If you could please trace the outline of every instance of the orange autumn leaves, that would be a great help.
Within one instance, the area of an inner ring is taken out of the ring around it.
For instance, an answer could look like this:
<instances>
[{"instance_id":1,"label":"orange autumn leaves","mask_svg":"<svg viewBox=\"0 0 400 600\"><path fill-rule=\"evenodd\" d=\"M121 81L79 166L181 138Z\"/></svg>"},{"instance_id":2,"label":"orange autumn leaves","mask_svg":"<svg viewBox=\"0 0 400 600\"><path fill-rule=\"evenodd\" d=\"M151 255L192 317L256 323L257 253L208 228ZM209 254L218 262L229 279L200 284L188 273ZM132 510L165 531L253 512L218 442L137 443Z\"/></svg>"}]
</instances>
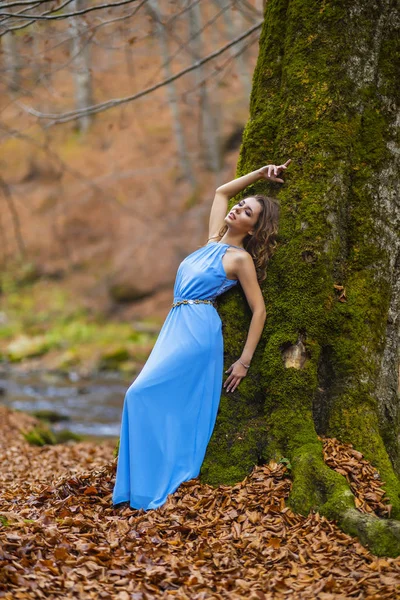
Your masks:
<instances>
[{"instance_id":1,"label":"orange autumn leaves","mask_svg":"<svg viewBox=\"0 0 400 600\"><path fill-rule=\"evenodd\" d=\"M273 463L255 468L245 480L234 486L221 486L215 489L194 479L181 485L162 508L148 512L131 509L127 504L114 508L110 502L115 473L111 442L99 446L83 443L37 448L28 446L8 424L8 431L0 431L1 474L0 513L8 524L0 527L0 597L10 600L16 598L59 598L119 600L149 600L154 598L190 600L225 599L269 600L292 599L345 599L392 600L396 596L400 581L400 559L377 559L356 541L343 533L332 523L315 513L305 517L293 513L286 503L292 485L286 465ZM343 470L362 503L361 509L387 510L383 496L378 500L367 497L372 484L378 498L381 483L368 463L350 447L333 440L323 440L326 461L334 468Z\"/></svg>"},{"instance_id":2,"label":"orange autumn leaves","mask_svg":"<svg viewBox=\"0 0 400 600\"><path fill-rule=\"evenodd\" d=\"M335 439L322 439L323 443L323 453L326 464L344 476L345 476L355 497L355 505L361 512L370 513L374 513L380 517L390 517L391 506L388 501L382 488L382 482L378 472L368 461L364 459L362 454L354 449L351 444L344 444Z\"/></svg>"}]
</instances>

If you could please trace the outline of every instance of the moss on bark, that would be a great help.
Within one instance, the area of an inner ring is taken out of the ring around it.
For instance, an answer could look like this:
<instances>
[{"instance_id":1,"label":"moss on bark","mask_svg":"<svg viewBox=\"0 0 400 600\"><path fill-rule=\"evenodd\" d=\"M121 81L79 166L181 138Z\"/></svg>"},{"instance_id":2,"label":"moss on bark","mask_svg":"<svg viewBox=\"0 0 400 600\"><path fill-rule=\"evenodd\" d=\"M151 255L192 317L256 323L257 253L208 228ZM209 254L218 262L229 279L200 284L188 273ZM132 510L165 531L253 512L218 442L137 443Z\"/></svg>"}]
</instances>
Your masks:
<instances>
[{"instance_id":1,"label":"moss on bark","mask_svg":"<svg viewBox=\"0 0 400 600\"><path fill-rule=\"evenodd\" d=\"M398 6L392 1L364 3L359 0L315 3L308 0L270 0L267 5L258 61L254 75L250 118L245 130L238 168L238 176L269 162L281 163L289 157L293 161L279 195L281 209L279 246L269 265L263 292L267 309L267 323L248 375L233 395L223 394L216 425L201 472L202 479L214 484L231 483L242 479L256 463L287 455L293 463L294 484L289 503L298 511L318 510L339 522L346 531L354 533L377 554L400 554L397 524L359 516L346 481L324 465L317 432L350 442L378 468L393 506L392 516L400 518L399 473L399 423L387 422L375 393L384 349L389 306L393 298L393 242L396 238L395 225L388 217L395 208L395 188L400 168L396 158L399 145L395 124L400 101L393 62L399 66L399 44L396 38L394 13L400 18ZM226 367L240 355L247 333L250 314L241 290L234 290L221 299L219 308L224 325ZM302 341L306 361L301 369L286 366L284 352ZM264 182L247 189L245 195L259 191L275 195L279 189Z\"/></svg>"}]
</instances>

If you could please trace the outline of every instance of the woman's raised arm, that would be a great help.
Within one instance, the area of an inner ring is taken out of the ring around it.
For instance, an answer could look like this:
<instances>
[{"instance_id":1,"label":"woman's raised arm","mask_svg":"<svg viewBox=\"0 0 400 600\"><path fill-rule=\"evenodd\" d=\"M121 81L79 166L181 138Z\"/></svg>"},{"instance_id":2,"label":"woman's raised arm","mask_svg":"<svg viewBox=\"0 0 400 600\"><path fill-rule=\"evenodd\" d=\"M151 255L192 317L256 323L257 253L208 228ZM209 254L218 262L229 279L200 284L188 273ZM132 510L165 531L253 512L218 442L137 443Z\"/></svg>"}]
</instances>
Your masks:
<instances>
[{"instance_id":1,"label":"woman's raised arm","mask_svg":"<svg viewBox=\"0 0 400 600\"><path fill-rule=\"evenodd\" d=\"M279 178L280 172L286 169L290 162L290 158L284 165L277 166L273 165L267 165L218 187L216 191L211 209L209 223L209 239L213 237L218 237L218 233L222 226L227 213L228 203L229 199L237 194L253 183L261 179L284 183L283 179Z\"/></svg>"}]
</instances>

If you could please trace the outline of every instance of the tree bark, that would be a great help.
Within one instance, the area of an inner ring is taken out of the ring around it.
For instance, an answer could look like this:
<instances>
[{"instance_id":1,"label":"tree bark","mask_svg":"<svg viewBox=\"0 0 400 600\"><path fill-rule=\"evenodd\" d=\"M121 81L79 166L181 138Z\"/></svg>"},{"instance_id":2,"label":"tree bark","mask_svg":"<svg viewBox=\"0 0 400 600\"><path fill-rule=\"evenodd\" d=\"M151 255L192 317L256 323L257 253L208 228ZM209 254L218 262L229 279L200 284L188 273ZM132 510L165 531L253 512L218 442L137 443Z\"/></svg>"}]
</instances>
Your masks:
<instances>
[{"instance_id":1,"label":"tree bark","mask_svg":"<svg viewBox=\"0 0 400 600\"><path fill-rule=\"evenodd\" d=\"M398 131L400 54L398 24L400 20L399 5L393 0L345 0L335 3L315 3L302 0L268 0L251 98L251 114L244 135L238 169L238 176L267 163L293 161L279 196L281 209L279 247L269 263L263 289L267 310L266 326L248 374L234 394L222 394L217 421L201 472L201 480L214 484L232 484L243 479L256 464L287 456L292 464L293 486L289 502L293 509L306 515L312 509L338 522L345 532L355 535L376 554L399 555L400 551L400 485L399 332L400 316L400 210L398 202L400 159ZM349 442L377 467L392 505L391 520L359 513L346 480L324 463L318 434ZM227 367L240 356L251 315L241 290L232 290L221 299L220 312L223 320ZM245 191L247 195L256 191L276 195L277 188L261 183Z\"/></svg>"},{"instance_id":2,"label":"tree bark","mask_svg":"<svg viewBox=\"0 0 400 600\"><path fill-rule=\"evenodd\" d=\"M91 66L90 45L86 31L87 27L83 16L70 17L71 47L71 53L73 61L73 74L75 86L75 100L77 109L85 109L93 104L93 96ZM84 115L78 121L80 131L87 131L92 123L93 115ZM70 6L70 10L74 12L84 8L84 0L72 0Z\"/></svg>"},{"instance_id":3,"label":"tree bark","mask_svg":"<svg viewBox=\"0 0 400 600\"><path fill-rule=\"evenodd\" d=\"M174 82L170 82L167 86L168 100L172 118L173 125L180 163L185 177L190 183L192 188L195 189L197 185L191 162L188 151L177 93L176 87ZM155 22L157 37L161 54L161 59L163 63L163 70L166 78L172 77L172 71L169 60L169 55L167 33L161 19L161 13L159 7L158 0L148 0L147 8Z\"/></svg>"},{"instance_id":4,"label":"tree bark","mask_svg":"<svg viewBox=\"0 0 400 600\"><path fill-rule=\"evenodd\" d=\"M221 154L219 144L219 122L214 109L214 104L210 99L208 92L206 80L206 70L201 66L194 71L194 78L195 84L198 88L200 113L199 119L200 127L200 137L204 166L208 169L215 172L219 172L221 168ZM192 5L188 13L190 37L190 44L196 60L200 60L203 55L202 30L202 19L200 2Z\"/></svg>"},{"instance_id":5,"label":"tree bark","mask_svg":"<svg viewBox=\"0 0 400 600\"><path fill-rule=\"evenodd\" d=\"M237 47L233 47L231 51L232 56L236 56L235 61L236 70L246 97L250 97L251 87L251 75L248 68L248 63L244 49L248 41L245 41ZM246 27L242 28L237 20L237 15L234 21L235 14L232 14L232 8L223 12L223 18L225 22L229 40L233 39L239 35ZM213 0L216 6L221 9L227 4L226 0ZM242 47L243 51L238 54Z\"/></svg>"},{"instance_id":6,"label":"tree bark","mask_svg":"<svg viewBox=\"0 0 400 600\"><path fill-rule=\"evenodd\" d=\"M5 79L8 89L13 92L18 91L20 82L19 71L20 66L19 63L19 58L17 44L17 38L13 32L8 32L3 34L1 40L3 56Z\"/></svg>"}]
</instances>

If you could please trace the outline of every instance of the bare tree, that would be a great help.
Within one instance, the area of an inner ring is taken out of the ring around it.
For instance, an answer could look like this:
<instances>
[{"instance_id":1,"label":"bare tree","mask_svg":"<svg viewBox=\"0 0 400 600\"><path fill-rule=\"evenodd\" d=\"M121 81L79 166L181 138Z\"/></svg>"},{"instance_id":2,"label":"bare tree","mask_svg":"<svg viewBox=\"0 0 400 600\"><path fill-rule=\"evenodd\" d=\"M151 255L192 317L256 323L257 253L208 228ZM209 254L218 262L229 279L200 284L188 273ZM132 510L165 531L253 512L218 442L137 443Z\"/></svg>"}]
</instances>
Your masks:
<instances>
[{"instance_id":1,"label":"bare tree","mask_svg":"<svg viewBox=\"0 0 400 600\"><path fill-rule=\"evenodd\" d=\"M206 74L202 64L194 73L194 78L197 86L199 86L200 124L200 135L204 164L208 169L218 172L221 166L221 157L219 143L219 123L214 110L213 104L210 100L207 89ZM193 3L188 13L189 21L189 29L192 49L196 60L200 60L203 54L203 46L201 33L202 29L202 19L200 7L200 3Z\"/></svg>"},{"instance_id":2,"label":"bare tree","mask_svg":"<svg viewBox=\"0 0 400 600\"><path fill-rule=\"evenodd\" d=\"M179 158L185 178L190 182L193 188L197 187L187 147L178 99L177 91L174 81L170 81L167 86L168 100L172 118ZM167 34L162 22L161 14L159 8L158 0L148 0L148 10L154 20L159 44L165 77L169 80L172 76L172 72L169 60L169 54Z\"/></svg>"},{"instance_id":3,"label":"bare tree","mask_svg":"<svg viewBox=\"0 0 400 600\"><path fill-rule=\"evenodd\" d=\"M19 253L20 257L24 259L26 258L26 250L24 241L21 230L20 219L12 195L10 188L6 181L0 176L0 189L2 192L6 202L8 208L10 213L16 240ZM4 242L5 244L5 237Z\"/></svg>"},{"instance_id":4,"label":"bare tree","mask_svg":"<svg viewBox=\"0 0 400 600\"><path fill-rule=\"evenodd\" d=\"M235 57L237 68L237 72L246 97L250 97L251 87L251 79L244 49L246 42L244 42L237 48L232 48L231 52ZM224 10L223 15L227 30L229 40L233 39L239 35L241 28L241 15L234 17L232 15L232 9ZM223 8L227 5L227 0L214 0L214 4L219 8ZM242 48L243 52L237 52Z\"/></svg>"},{"instance_id":5,"label":"bare tree","mask_svg":"<svg viewBox=\"0 0 400 600\"><path fill-rule=\"evenodd\" d=\"M1 39L4 61L5 80L9 90L14 91L18 90L20 81L19 72L19 63L17 45L17 41L14 32L7 32Z\"/></svg>"},{"instance_id":6,"label":"bare tree","mask_svg":"<svg viewBox=\"0 0 400 600\"><path fill-rule=\"evenodd\" d=\"M82 16L70 16L69 26L71 34L71 54L73 61L73 74L75 86L75 98L76 108L81 109L87 108L93 104L92 78L90 64L90 39L87 30L86 22ZM86 114L78 119L80 131L87 131L93 119L92 115ZM84 9L84 0L72 0L71 5L71 11L76 12Z\"/></svg>"}]
</instances>

